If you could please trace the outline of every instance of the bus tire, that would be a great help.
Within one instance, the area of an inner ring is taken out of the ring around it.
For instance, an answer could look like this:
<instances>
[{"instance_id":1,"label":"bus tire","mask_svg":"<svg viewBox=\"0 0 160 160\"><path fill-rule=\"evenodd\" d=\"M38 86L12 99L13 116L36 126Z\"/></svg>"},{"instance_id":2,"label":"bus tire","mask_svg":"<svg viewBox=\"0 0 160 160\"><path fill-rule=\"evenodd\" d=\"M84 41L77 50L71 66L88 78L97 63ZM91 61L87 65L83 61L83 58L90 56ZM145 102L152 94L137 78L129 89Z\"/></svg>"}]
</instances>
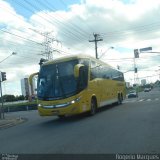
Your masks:
<instances>
[{"instance_id":1,"label":"bus tire","mask_svg":"<svg viewBox=\"0 0 160 160\"><path fill-rule=\"evenodd\" d=\"M97 110L97 103L96 98L94 98L92 97L91 101L91 105L90 114L91 116L95 115L95 114Z\"/></svg>"},{"instance_id":2,"label":"bus tire","mask_svg":"<svg viewBox=\"0 0 160 160\"><path fill-rule=\"evenodd\" d=\"M65 115L59 115L57 116L61 119L64 119L65 117Z\"/></svg>"},{"instance_id":3,"label":"bus tire","mask_svg":"<svg viewBox=\"0 0 160 160\"><path fill-rule=\"evenodd\" d=\"M122 104L122 97L119 93L118 96L118 100L117 104L119 105Z\"/></svg>"}]
</instances>

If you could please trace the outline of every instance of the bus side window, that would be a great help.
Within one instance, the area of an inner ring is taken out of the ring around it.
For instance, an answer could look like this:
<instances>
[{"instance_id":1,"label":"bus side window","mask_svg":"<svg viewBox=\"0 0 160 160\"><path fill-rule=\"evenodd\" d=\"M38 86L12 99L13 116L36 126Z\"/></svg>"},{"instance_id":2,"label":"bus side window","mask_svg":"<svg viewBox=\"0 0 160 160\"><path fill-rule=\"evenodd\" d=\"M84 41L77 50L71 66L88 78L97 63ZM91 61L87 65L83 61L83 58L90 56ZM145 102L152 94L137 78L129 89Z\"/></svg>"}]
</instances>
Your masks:
<instances>
[{"instance_id":1,"label":"bus side window","mask_svg":"<svg viewBox=\"0 0 160 160\"><path fill-rule=\"evenodd\" d=\"M88 81L88 77L89 65L89 61L90 63L89 59L81 58L83 59L79 59L79 64L83 64L84 66L83 74L79 77L83 78L82 82L83 80L84 82L84 86L86 86ZM82 73L82 72L81 71L81 73Z\"/></svg>"},{"instance_id":2,"label":"bus side window","mask_svg":"<svg viewBox=\"0 0 160 160\"><path fill-rule=\"evenodd\" d=\"M103 69L103 78L106 79L111 79L111 76L109 68L104 66Z\"/></svg>"},{"instance_id":3,"label":"bus side window","mask_svg":"<svg viewBox=\"0 0 160 160\"><path fill-rule=\"evenodd\" d=\"M91 69L90 76L90 80L92 80L96 78L94 71Z\"/></svg>"},{"instance_id":4,"label":"bus side window","mask_svg":"<svg viewBox=\"0 0 160 160\"><path fill-rule=\"evenodd\" d=\"M96 62L92 61L91 62L91 69L90 76L90 80L92 80L96 78L95 74Z\"/></svg>"}]
</instances>

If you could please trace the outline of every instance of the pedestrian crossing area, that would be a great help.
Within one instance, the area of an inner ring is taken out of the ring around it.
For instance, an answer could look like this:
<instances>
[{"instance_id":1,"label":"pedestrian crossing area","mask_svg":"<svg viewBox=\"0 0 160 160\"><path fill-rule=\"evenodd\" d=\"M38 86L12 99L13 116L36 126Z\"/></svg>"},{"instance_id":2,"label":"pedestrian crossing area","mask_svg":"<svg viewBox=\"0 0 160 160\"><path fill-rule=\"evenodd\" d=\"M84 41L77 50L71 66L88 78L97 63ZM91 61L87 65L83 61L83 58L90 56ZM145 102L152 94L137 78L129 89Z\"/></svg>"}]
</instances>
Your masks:
<instances>
[{"instance_id":1,"label":"pedestrian crossing area","mask_svg":"<svg viewBox=\"0 0 160 160\"><path fill-rule=\"evenodd\" d=\"M140 98L142 99L136 98L132 98L134 99L126 99L122 102L124 103L128 103L139 102L149 102L156 101L160 101L160 98Z\"/></svg>"}]
</instances>

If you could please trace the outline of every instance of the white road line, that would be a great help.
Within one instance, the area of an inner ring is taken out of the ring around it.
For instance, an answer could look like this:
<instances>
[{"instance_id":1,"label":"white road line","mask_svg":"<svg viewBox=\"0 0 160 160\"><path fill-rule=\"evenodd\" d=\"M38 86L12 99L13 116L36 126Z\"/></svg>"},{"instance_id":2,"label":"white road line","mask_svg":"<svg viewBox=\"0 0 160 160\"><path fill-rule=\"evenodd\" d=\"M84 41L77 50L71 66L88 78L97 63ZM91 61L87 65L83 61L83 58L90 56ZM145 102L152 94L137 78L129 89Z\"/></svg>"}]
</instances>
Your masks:
<instances>
[{"instance_id":1,"label":"white road line","mask_svg":"<svg viewBox=\"0 0 160 160\"><path fill-rule=\"evenodd\" d=\"M139 102L145 101L144 100L144 99L140 99Z\"/></svg>"},{"instance_id":2,"label":"white road line","mask_svg":"<svg viewBox=\"0 0 160 160\"><path fill-rule=\"evenodd\" d=\"M136 102L136 100L125 100L124 103L129 103L127 102L131 103Z\"/></svg>"},{"instance_id":3,"label":"white road line","mask_svg":"<svg viewBox=\"0 0 160 160\"><path fill-rule=\"evenodd\" d=\"M148 101L149 102L155 100L156 101L160 100L159 98L152 99L148 98L149 99L144 99L134 100L136 99L133 100L129 99L131 100L126 100L122 102L124 103L130 103L139 102Z\"/></svg>"}]
</instances>

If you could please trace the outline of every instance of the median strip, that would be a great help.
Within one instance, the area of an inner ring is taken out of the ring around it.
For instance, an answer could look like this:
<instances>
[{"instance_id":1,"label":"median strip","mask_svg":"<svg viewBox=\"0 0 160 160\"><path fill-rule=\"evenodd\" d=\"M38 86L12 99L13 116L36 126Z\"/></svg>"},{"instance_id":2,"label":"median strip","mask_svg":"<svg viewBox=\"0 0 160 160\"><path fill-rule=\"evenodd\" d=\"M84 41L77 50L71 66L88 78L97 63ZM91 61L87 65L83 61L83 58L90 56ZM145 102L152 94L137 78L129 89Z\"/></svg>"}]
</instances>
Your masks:
<instances>
[{"instance_id":1,"label":"median strip","mask_svg":"<svg viewBox=\"0 0 160 160\"><path fill-rule=\"evenodd\" d=\"M18 124L20 124L28 120L25 118L17 117L19 118L5 119L0 119L0 129L2 129L14 126Z\"/></svg>"}]
</instances>

